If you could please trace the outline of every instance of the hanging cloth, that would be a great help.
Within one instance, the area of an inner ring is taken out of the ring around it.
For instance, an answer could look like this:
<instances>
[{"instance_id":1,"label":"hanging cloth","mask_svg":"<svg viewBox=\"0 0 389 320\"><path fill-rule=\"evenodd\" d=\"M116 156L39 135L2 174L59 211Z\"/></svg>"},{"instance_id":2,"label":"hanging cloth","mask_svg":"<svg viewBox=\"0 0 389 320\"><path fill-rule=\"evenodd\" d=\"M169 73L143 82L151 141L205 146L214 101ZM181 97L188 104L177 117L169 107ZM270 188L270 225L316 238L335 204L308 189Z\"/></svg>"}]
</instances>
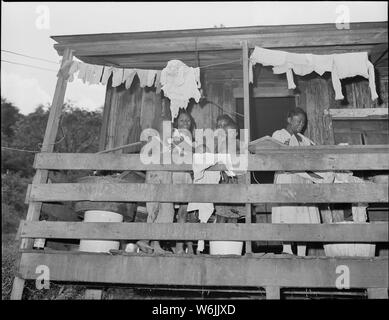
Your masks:
<instances>
[{"instance_id":1,"label":"hanging cloth","mask_svg":"<svg viewBox=\"0 0 389 320\"><path fill-rule=\"evenodd\" d=\"M87 66L86 64L81 62L79 66L79 68L78 79L82 80L85 84L85 78L86 74Z\"/></svg>"},{"instance_id":2,"label":"hanging cloth","mask_svg":"<svg viewBox=\"0 0 389 320\"><path fill-rule=\"evenodd\" d=\"M102 84L105 85L107 84L108 80L112 73L113 69L113 67L111 66L105 66L104 69L101 81Z\"/></svg>"},{"instance_id":3,"label":"hanging cloth","mask_svg":"<svg viewBox=\"0 0 389 320\"><path fill-rule=\"evenodd\" d=\"M91 77L90 84L99 84L102 76L103 70L104 67L99 65L95 65L93 69L93 72Z\"/></svg>"},{"instance_id":4,"label":"hanging cloth","mask_svg":"<svg viewBox=\"0 0 389 320\"><path fill-rule=\"evenodd\" d=\"M136 74L136 70L134 69L124 69L123 80L124 83L125 81L125 88L128 89L131 87L133 80Z\"/></svg>"},{"instance_id":5,"label":"hanging cloth","mask_svg":"<svg viewBox=\"0 0 389 320\"><path fill-rule=\"evenodd\" d=\"M332 80L334 88L336 94L335 98L336 100L343 99L343 95L341 91L341 86L340 79L357 76L362 76L369 80L369 85L371 93L372 100L379 98L376 92L374 67L372 63L368 60L368 56L367 52L352 52L354 53L334 54L334 61L332 73Z\"/></svg>"},{"instance_id":6,"label":"hanging cloth","mask_svg":"<svg viewBox=\"0 0 389 320\"><path fill-rule=\"evenodd\" d=\"M122 84L123 82L123 78L124 70L120 68L113 68L112 72L113 74L112 83L112 87L116 87Z\"/></svg>"},{"instance_id":7,"label":"hanging cloth","mask_svg":"<svg viewBox=\"0 0 389 320\"><path fill-rule=\"evenodd\" d=\"M81 62L77 61L73 61L73 62L69 70L69 77L68 81L72 82L74 79L74 74L79 71L79 69Z\"/></svg>"},{"instance_id":8,"label":"hanging cloth","mask_svg":"<svg viewBox=\"0 0 389 320\"><path fill-rule=\"evenodd\" d=\"M201 96L199 89L200 85L199 80L199 70L195 70L196 68L189 67L179 60L170 60L161 73L161 88L164 92L164 95L170 99L170 106L172 117L172 123L177 116L180 108L186 109L191 98L193 98L198 103Z\"/></svg>"},{"instance_id":9,"label":"hanging cloth","mask_svg":"<svg viewBox=\"0 0 389 320\"><path fill-rule=\"evenodd\" d=\"M138 76L140 83L140 87L143 88L147 85L148 77L148 70L138 69L136 69L136 72Z\"/></svg>"},{"instance_id":10,"label":"hanging cloth","mask_svg":"<svg viewBox=\"0 0 389 320\"><path fill-rule=\"evenodd\" d=\"M293 72L298 75L303 76L311 73L314 71L321 75L325 72L331 72L333 86L335 91L335 100L344 99L341 90L341 86L340 79L357 76L362 76L368 79L372 98L374 101L377 97L375 82L374 67L368 59L367 52L348 53L328 55L300 54L254 47L255 48L249 59L249 81L253 83L253 67L256 63L260 63L265 66L273 66L273 70L274 74L281 74L286 73L287 80L289 89L295 89L296 87L293 78Z\"/></svg>"}]
</instances>

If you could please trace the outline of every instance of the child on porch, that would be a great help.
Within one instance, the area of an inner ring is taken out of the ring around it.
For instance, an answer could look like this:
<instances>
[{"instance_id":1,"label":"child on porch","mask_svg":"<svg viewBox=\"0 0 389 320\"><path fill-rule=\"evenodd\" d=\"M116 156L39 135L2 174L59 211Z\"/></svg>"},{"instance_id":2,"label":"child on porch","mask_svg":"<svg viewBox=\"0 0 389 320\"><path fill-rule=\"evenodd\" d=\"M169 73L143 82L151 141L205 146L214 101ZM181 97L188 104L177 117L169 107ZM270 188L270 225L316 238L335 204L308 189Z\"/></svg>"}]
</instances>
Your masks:
<instances>
[{"instance_id":1,"label":"child on porch","mask_svg":"<svg viewBox=\"0 0 389 320\"><path fill-rule=\"evenodd\" d=\"M193 132L195 128L195 122L189 113L184 109L180 109L178 115L173 124L173 127L172 152L186 152L182 146L183 142L188 144L186 150L190 152L190 156L192 155L193 139ZM175 208L178 208L177 217L177 223L194 222L198 222L193 213L188 214L187 209L187 203L181 203L179 204L175 204ZM190 172L173 172L173 184L192 184L193 181ZM184 243L181 241L177 241L175 249L175 253L180 254L184 253ZM193 254L193 243L189 241L185 243L186 245L188 254Z\"/></svg>"},{"instance_id":2,"label":"child on porch","mask_svg":"<svg viewBox=\"0 0 389 320\"><path fill-rule=\"evenodd\" d=\"M218 153L231 153L233 151L228 149L229 144L228 143L230 137L236 139L236 147L235 151L238 155L240 145L238 137L238 128L235 122L227 115L223 115L218 118L217 125L218 129L224 129L226 136L225 143L219 144L217 149ZM227 222L232 223L237 223L239 219L245 216L245 207L241 205L232 205L230 204L226 205L221 204L215 205L216 221L218 223L223 223ZM225 171L221 171L221 181L218 183L225 184L238 184L238 176L229 176ZM233 135L229 137L228 134L229 131L233 133Z\"/></svg>"}]
</instances>

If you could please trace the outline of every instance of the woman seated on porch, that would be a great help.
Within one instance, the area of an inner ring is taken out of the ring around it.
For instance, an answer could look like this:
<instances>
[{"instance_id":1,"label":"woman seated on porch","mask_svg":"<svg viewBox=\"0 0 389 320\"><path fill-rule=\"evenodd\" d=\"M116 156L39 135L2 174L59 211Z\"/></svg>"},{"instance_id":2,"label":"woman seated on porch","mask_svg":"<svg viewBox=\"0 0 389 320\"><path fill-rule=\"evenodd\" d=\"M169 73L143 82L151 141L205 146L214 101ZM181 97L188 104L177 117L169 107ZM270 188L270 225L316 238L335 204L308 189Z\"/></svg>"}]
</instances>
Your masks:
<instances>
[{"instance_id":1,"label":"woman seated on porch","mask_svg":"<svg viewBox=\"0 0 389 320\"><path fill-rule=\"evenodd\" d=\"M182 156L185 151L190 151L190 157L192 153L193 143L192 137L195 126L194 121L190 114L183 109L180 109L179 113L176 119L175 119L172 131L172 138L169 142L170 150L174 160L174 155L173 154L178 152ZM192 179L191 174L187 172L152 171L148 171L146 174L146 183L165 184L192 184ZM146 204L147 212L147 223L172 223L174 219L174 208L173 203L147 202ZM145 241L138 241L137 244L141 251L149 253L163 254L167 252L161 247L159 241ZM188 217L187 210L187 204L175 204L178 208L177 221L181 223L186 222ZM176 253L183 253L183 242L177 242ZM192 242L187 243L189 253L193 253ZM185 147L182 145L186 143L190 146ZM162 128L160 128L159 133L162 134Z\"/></svg>"},{"instance_id":2,"label":"woman seated on porch","mask_svg":"<svg viewBox=\"0 0 389 320\"><path fill-rule=\"evenodd\" d=\"M306 124L307 118L305 112L300 108L296 108L288 113L286 121L287 123L286 128L275 131L272 136L275 139L289 146L306 146L315 145L312 141L303 135L302 133ZM320 223L320 215L318 207L314 205L298 205L281 204L272 207L272 223L316 223L316 224ZM313 183L310 175L315 175L315 178L321 178L313 173L301 172L290 173L286 172L279 172L275 174L274 183L279 184L301 184ZM297 252L298 256L306 256L306 245L299 243L297 246ZM292 254L292 243L283 243L283 253Z\"/></svg>"}]
</instances>

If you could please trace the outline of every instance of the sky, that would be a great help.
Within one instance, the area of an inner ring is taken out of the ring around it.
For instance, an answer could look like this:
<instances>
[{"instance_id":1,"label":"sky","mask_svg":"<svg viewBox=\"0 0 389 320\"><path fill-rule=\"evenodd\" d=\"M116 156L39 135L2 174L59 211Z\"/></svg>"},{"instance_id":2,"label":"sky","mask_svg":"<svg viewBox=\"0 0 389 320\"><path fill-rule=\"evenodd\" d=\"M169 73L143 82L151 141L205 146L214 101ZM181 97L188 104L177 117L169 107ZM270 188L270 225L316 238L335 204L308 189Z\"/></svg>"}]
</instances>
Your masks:
<instances>
[{"instance_id":1,"label":"sky","mask_svg":"<svg viewBox=\"0 0 389 320\"><path fill-rule=\"evenodd\" d=\"M334 23L340 14L339 6L344 5L348 8L350 22L387 21L387 2L255 2L240 2L65 2L2 2L1 27L1 49L48 60L49 62L33 59L1 51L1 96L14 103L24 115L30 113L40 104L46 105L51 103L55 88L60 58L53 47L54 41L49 37L55 35L64 35L169 30L203 28L209 28L222 25L226 27L297 24ZM100 108L104 104L105 88L102 84L96 85L83 84L79 79L68 84L65 99L84 109L93 110ZM4 61L32 65L42 69L12 64Z\"/></svg>"}]
</instances>

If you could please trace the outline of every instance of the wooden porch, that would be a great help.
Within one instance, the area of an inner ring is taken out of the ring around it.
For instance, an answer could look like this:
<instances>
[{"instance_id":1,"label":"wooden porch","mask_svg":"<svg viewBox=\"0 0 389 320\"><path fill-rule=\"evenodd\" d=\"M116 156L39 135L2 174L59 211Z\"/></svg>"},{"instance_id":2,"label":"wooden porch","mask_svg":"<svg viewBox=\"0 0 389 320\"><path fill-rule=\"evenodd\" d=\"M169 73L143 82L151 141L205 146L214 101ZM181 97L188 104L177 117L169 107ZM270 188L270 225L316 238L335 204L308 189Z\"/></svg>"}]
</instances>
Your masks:
<instances>
[{"instance_id":1,"label":"wooden porch","mask_svg":"<svg viewBox=\"0 0 389 320\"><path fill-rule=\"evenodd\" d=\"M378 61L387 47L387 23L352 24L349 31L334 30L334 25L290 26L238 28L215 30L97 35L53 37L60 42L54 46L63 57L62 63L73 59L73 55L85 62L135 68L163 68L168 60L178 58L189 65L202 65L238 60L227 67L218 66L205 72L206 87L213 98L225 101L226 109L236 111L233 97L244 97L244 128L250 128L250 96L296 96L297 103L307 111L309 125L308 131L322 146L279 149L269 148L254 150L249 154L246 185L158 185L135 183L118 184L48 183L48 175L51 170L164 171L192 171L191 165L144 165L137 154L74 154L54 152L54 143L68 80L59 76L41 153L36 155L34 167L37 171L26 197L29 205L26 221L21 222L19 235L22 240L19 272L14 282L12 299L21 299L25 280L37 278L36 269L39 265L49 266L51 281L111 284L156 285L261 287L265 289L267 299L279 299L283 288L335 288L344 266L348 267L350 288L367 289L369 298L388 298L389 265L387 256L363 257L328 257L324 256L290 257L254 252L251 245L252 241L290 241L314 243L388 243L388 221L363 224L322 224L318 225L254 223L252 219L253 206L261 204L288 203L388 203L388 185L379 183L294 185L252 184L249 178L252 171L332 171L345 170L368 171L389 171L389 144L336 146L329 109L333 107L326 80L320 79L301 79L301 94L291 93L276 77L257 74L259 90L252 90L248 82L248 58L250 50L256 45L296 52L329 53L367 50ZM231 224L196 224L96 223L39 221L42 204L59 201L184 202L245 203L247 211L245 223ZM143 239L166 240L228 240L245 241L245 254L241 256L190 255L104 254L51 250L37 251L32 248L33 238L60 239L138 240ZM142 118L140 113L163 113L164 102L152 92L142 92L138 86L131 92L108 86L107 90L101 139L101 151L138 140L141 129L155 125L154 117ZM211 127L218 112L195 105L193 109L201 128ZM387 61L379 67L383 82L387 84ZM374 110L377 106L370 102L362 108ZM354 103L360 86L353 86ZM114 133L121 128L126 131L126 136ZM221 170L225 167L216 165L210 170ZM359 117L374 116L374 112L369 112ZM130 122L131 128L124 129L125 121Z\"/></svg>"}]
</instances>

